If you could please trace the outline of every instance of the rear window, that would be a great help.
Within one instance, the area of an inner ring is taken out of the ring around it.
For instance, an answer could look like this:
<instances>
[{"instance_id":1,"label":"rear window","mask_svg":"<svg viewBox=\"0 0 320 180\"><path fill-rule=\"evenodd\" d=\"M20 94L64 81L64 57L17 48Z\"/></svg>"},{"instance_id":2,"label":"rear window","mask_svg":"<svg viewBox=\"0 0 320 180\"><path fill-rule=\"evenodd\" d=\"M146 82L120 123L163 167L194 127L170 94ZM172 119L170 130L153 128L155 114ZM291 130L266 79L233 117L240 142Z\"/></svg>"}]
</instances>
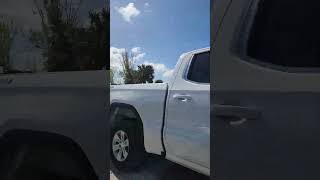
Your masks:
<instances>
[{"instance_id":1,"label":"rear window","mask_svg":"<svg viewBox=\"0 0 320 180\"><path fill-rule=\"evenodd\" d=\"M320 1L312 0L305 2L294 0L261 0L250 32L247 50L247 54L248 56L263 62L288 67L298 67L309 68L320 67L320 25L318 22L320 15Z\"/></svg>"},{"instance_id":2,"label":"rear window","mask_svg":"<svg viewBox=\"0 0 320 180\"><path fill-rule=\"evenodd\" d=\"M52 0L48 1L40 0L30 0L26 1L14 0L1 0L0 5L0 73L8 74L48 72L76 71L100 70L109 68L109 15L108 2L100 0Z\"/></svg>"},{"instance_id":3,"label":"rear window","mask_svg":"<svg viewBox=\"0 0 320 180\"><path fill-rule=\"evenodd\" d=\"M187 79L195 82L204 83L209 83L210 81L209 77L210 75L210 70L209 72L210 66L209 62L210 58L210 54L209 52L205 52L205 53L196 54L193 58L188 72Z\"/></svg>"}]
</instances>

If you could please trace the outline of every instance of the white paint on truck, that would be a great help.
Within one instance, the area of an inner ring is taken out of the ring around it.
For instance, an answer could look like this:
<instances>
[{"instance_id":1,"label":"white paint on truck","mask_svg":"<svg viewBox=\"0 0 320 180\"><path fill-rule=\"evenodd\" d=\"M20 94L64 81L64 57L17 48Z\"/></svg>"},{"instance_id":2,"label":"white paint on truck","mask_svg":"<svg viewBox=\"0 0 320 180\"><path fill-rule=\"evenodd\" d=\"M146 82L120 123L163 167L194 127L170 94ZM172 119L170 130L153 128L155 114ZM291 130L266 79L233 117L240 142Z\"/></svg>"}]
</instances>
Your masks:
<instances>
[{"instance_id":1,"label":"white paint on truck","mask_svg":"<svg viewBox=\"0 0 320 180\"><path fill-rule=\"evenodd\" d=\"M209 176L210 174L210 87L210 83L195 82L187 79L186 75L190 68L191 63L196 55L210 52L210 48L205 48L182 54L177 63L172 78L168 83L154 84L140 84L118 85L111 86L111 92L110 103L123 103L133 106L137 111L141 118L143 124L144 142L145 148L148 153L161 154L161 152L166 151L166 158L179 164ZM165 111L163 139L164 141L162 146L161 130L163 122L163 115ZM166 103L166 109L164 109L164 103Z\"/></svg>"}]
</instances>

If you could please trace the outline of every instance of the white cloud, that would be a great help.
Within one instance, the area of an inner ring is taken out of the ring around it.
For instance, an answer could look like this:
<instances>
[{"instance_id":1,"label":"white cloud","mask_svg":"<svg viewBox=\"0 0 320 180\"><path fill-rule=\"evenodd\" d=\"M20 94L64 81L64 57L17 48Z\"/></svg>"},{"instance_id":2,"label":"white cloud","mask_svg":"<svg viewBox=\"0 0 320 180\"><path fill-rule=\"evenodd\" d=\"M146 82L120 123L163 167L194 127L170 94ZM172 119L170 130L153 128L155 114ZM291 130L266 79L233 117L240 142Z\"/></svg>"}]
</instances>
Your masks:
<instances>
[{"instance_id":1,"label":"white cloud","mask_svg":"<svg viewBox=\"0 0 320 180\"><path fill-rule=\"evenodd\" d=\"M167 78L171 78L173 75L174 69L173 69L166 71L163 75L163 77Z\"/></svg>"},{"instance_id":2,"label":"white cloud","mask_svg":"<svg viewBox=\"0 0 320 180\"><path fill-rule=\"evenodd\" d=\"M116 9L122 16L125 21L130 22L131 22L132 18L138 16L140 14L140 10L139 10L135 7L134 3L129 3L128 5L124 7L116 8Z\"/></svg>"},{"instance_id":3,"label":"white cloud","mask_svg":"<svg viewBox=\"0 0 320 180\"><path fill-rule=\"evenodd\" d=\"M119 73L122 69L122 63L121 65L122 55L125 51L125 49L123 48L110 47L110 66L114 73L114 81L117 83L122 83L123 81L119 74Z\"/></svg>"},{"instance_id":4,"label":"white cloud","mask_svg":"<svg viewBox=\"0 0 320 180\"><path fill-rule=\"evenodd\" d=\"M138 53L141 53L141 47L135 47L131 49L132 53L136 53L134 54Z\"/></svg>"},{"instance_id":5,"label":"white cloud","mask_svg":"<svg viewBox=\"0 0 320 180\"><path fill-rule=\"evenodd\" d=\"M147 54L141 51L141 47L135 47L131 49L131 51L134 57L133 58L133 59L136 63L143 59L145 56Z\"/></svg>"},{"instance_id":6,"label":"white cloud","mask_svg":"<svg viewBox=\"0 0 320 180\"><path fill-rule=\"evenodd\" d=\"M123 54L126 50L123 48L110 47L110 65L114 70L118 71L122 70L122 64L121 66L122 56ZM133 56L133 60L135 64L140 64L139 61L140 61L145 57L146 53L142 51L140 47L135 47L131 49L131 53Z\"/></svg>"},{"instance_id":7,"label":"white cloud","mask_svg":"<svg viewBox=\"0 0 320 180\"><path fill-rule=\"evenodd\" d=\"M150 6L151 5L147 2L145 3L144 4L144 12L147 12L148 13L153 11L149 8Z\"/></svg>"},{"instance_id":8,"label":"white cloud","mask_svg":"<svg viewBox=\"0 0 320 180\"><path fill-rule=\"evenodd\" d=\"M159 63L154 63L147 61L146 61L142 64L151 65L154 67L155 73L155 80L157 79L161 79L165 81L169 80L172 77L174 69L172 69L168 68L165 64Z\"/></svg>"},{"instance_id":9,"label":"white cloud","mask_svg":"<svg viewBox=\"0 0 320 180\"><path fill-rule=\"evenodd\" d=\"M136 62L142 61L141 60L145 57L146 53L141 53L136 55L133 57L133 60Z\"/></svg>"},{"instance_id":10,"label":"white cloud","mask_svg":"<svg viewBox=\"0 0 320 180\"><path fill-rule=\"evenodd\" d=\"M135 47L131 49L131 51L136 67L141 64L149 65L153 66L153 67L155 71L155 76L154 80L160 79L166 82L167 81L172 77L174 69L168 68L165 64L161 63L156 63L153 61L146 61L146 60L142 62L142 60L144 60L146 54L147 53L143 52L141 47ZM122 71L122 64L121 66L122 54L126 51L124 50L126 49L122 48L111 47L110 50L110 64L111 68L115 71L115 81L118 82L122 82L122 80L120 76L119 77L119 72Z\"/></svg>"},{"instance_id":11,"label":"white cloud","mask_svg":"<svg viewBox=\"0 0 320 180\"><path fill-rule=\"evenodd\" d=\"M125 49L123 48L110 47L110 65L113 70L117 71L121 70L122 66L121 65L122 55L125 51Z\"/></svg>"}]
</instances>

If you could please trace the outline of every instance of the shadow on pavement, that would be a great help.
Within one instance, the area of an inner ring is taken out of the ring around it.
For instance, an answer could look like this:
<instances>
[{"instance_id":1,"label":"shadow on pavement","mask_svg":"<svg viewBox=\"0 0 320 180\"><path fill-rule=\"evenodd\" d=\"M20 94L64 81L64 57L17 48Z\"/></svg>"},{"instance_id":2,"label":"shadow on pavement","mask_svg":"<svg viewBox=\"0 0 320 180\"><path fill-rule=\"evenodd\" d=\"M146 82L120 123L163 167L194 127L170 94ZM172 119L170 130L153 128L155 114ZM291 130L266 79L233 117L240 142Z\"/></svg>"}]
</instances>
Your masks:
<instances>
[{"instance_id":1,"label":"shadow on pavement","mask_svg":"<svg viewBox=\"0 0 320 180\"><path fill-rule=\"evenodd\" d=\"M179 165L174 163L155 155L149 155L149 156L143 166L138 170L134 172L121 172L114 167L111 162L110 180L164 180L162 179L171 180L183 179L186 180L209 180L209 177L203 175L198 173Z\"/></svg>"}]
</instances>

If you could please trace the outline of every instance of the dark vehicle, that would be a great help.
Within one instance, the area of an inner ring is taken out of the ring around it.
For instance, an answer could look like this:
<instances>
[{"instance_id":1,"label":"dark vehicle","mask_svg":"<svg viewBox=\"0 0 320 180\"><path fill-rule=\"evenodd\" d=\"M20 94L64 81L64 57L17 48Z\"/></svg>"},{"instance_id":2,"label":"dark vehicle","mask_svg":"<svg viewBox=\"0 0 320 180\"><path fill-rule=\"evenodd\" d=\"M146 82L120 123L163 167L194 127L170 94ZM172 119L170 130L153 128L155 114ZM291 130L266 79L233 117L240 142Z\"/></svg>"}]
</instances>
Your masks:
<instances>
[{"instance_id":1,"label":"dark vehicle","mask_svg":"<svg viewBox=\"0 0 320 180\"><path fill-rule=\"evenodd\" d=\"M212 89L212 124L213 134L212 175L214 179L241 180L300 179L319 179L320 145L320 59L319 32L320 2L315 0L305 2L294 0L217 0L213 22L215 20L212 62L211 66L213 74Z\"/></svg>"},{"instance_id":2,"label":"dark vehicle","mask_svg":"<svg viewBox=\"0 0 320 180\"><path fill-rule=\"evenodd\" d=\"M0 132L1 136L0 143L1 144L0 179L23 179L27 178L34 179L48 179L52 178L61 179L97 179L107 175L106 137L107 129L106 119L107 115L106 105L108 92L105 77L106 71L91 71L83 72L64 72L40 74L30 74L6 75L0 76ZM6 79L10 78L11 82Z\"/></svg>"},{"instance_id":3,"label":"dark vehicle","mask_svg":"<svg viewBox=\"0 0 320 180\"><path fill-rule=\"evenodd\" d=\"M87 180L106 179L109 174L107 157L108 113L108 102L109 90L107 80L107 69L109 33L109 15L107 2L100 0L34 0L22 1L14 0L6 1L0 1L0 123L0 180L23 180L27 179L38 180L50 179L69 180Z\"/></svg>"}]
</instances>

